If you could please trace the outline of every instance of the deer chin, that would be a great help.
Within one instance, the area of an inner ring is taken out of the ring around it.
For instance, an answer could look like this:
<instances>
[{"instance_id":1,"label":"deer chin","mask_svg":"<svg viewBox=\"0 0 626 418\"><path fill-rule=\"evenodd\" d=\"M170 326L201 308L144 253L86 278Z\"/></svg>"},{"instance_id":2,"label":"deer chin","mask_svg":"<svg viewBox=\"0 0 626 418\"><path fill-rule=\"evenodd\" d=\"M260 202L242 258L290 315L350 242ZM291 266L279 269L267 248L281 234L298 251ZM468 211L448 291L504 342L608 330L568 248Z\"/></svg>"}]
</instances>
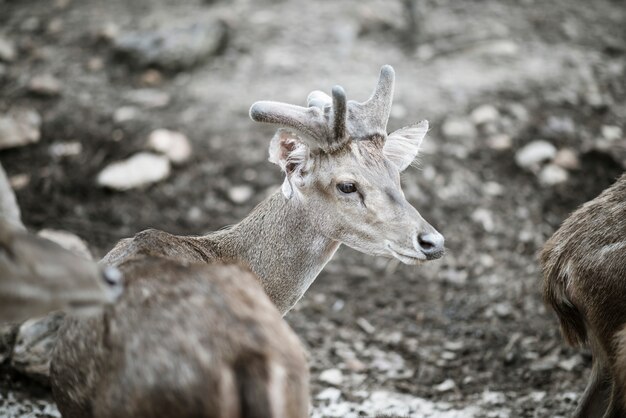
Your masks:
<instances>
[{"instance_id":1,"label":"deer chin","mask_svg":"<svg viewBox=\"0 0 626 418\"><path fill-rule=\"evenodd\" d=\"M392 256L400 261L405 264L413 265L417 265L421 264L427 260L426 255L421 252L416 251L411 249L400 249L398 248L394 249L388 242L387 249Z\"/></svg>"}]
</instances>

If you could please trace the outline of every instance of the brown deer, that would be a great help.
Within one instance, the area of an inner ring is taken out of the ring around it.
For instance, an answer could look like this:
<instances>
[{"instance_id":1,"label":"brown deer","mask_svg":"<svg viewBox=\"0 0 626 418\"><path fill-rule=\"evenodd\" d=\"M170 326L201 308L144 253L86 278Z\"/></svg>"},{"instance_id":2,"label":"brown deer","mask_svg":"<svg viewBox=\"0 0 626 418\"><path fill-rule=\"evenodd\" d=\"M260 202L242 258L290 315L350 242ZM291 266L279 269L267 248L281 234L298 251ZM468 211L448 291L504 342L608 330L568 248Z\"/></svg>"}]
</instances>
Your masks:
<instances>
[{"instance_id":1,"label":"brown deer","mask_svg":"<svg viewBox=\"0 0 626 418\"><path fill-rule=\"evenodd\" d=\"M386 126L392 99L394 75L392 67L384 66L374 95L364 103L347 101L342 87L333 87L332 98L318 91L309 94L308 108L273 102L256 102L249 111L253 120L277 124L280 128L270 144L270 161L279 165L286 175L282 188L259 205L249 216L235 226L204 236L177 236L151 229L119 242L100 262L120 268L129 281L121 302L96 319L72 318L63 323L52 361L51 378L55 399L64 417L172 417L302 417L307 415L308 400L306 366L297 340L281 318L300 298L342 242L367 254L394 257L405 263L416 264L443 256L443 237L407 202L401 189L399 173L413 162L428 126L425 121L387 135Z\"/></svg>"},{"instance_id":2,"label":"brown deer","mask_svg":"<svg viewBox=\"0 0 626 418\"><path fill-rule=\"evenodd\" d=\"M588 344L592 350L593 364L588 384L580 400L574 416L579 418L590 417L619 418L626 415L626 173L617 182L597 197L585 204L572 214L546 243L540 255L544 278L543 285L544 299L557 313L563 336L572 345Z\"/></svg>"},{"instance_id":3,"label":"brown deer","mask_svg":"<svg viewBox=\"0 0 626 418\"><path fill-rule=\"evenodd\" d=\"M4 171L0 164L0 321L16 322L43 315L55 310L78 310L84 313L96 310L102 305L114 302L122 291L121 275L115 268L98 266L95 262L80 257L66 250L53 242L28 233L21 220L19 208Z\"/></svg>"}]
</instances>

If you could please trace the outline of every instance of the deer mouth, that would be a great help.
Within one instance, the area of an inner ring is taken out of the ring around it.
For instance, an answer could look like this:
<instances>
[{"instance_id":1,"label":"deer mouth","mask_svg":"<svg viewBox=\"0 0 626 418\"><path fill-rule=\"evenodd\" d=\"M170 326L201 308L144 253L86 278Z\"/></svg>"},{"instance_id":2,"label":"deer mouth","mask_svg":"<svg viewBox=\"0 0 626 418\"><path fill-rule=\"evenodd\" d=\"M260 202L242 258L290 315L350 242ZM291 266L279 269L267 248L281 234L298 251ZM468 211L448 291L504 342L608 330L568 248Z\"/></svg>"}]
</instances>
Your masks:
<instances>
[{"instance_id":1,"label":"deer mouth","mask_svg":"<svg viewBox=\"0 0 626 418\"><path fill-rule=\"evenodd\" d=\"M388 242L387 249L391 254L395 258L405 264L409 264L413 265L420 264L425 261L426 261L427 257L423 253L411 250L394 249Z\"/></svg>"}]
</instances>

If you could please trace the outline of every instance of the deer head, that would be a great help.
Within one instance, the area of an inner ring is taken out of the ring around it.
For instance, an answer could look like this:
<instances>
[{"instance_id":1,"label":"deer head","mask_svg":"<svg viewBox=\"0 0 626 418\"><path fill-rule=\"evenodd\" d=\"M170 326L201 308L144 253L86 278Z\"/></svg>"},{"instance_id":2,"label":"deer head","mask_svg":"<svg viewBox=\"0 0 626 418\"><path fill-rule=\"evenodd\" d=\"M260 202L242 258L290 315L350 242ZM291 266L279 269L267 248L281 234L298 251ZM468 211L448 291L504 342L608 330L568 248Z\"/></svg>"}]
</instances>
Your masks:
<instances>
[{"instance_id":1,"label":"deer head","mask_svg":"<svg viewBox=\"0 0 626 418\"><path fill-rule=\"evenodd\" d=\"M428 128L427 120L401 129L388 135L386 131L393 96L394 72L391 66L382 66L378 84L371 97L366 102L347 101L344 89L338 85L333 88L331 97L320 91L314 91L307 97L307 107L267 101L256 102L250 109L250 117L256 121L274 124L280 127L270 144L270 161L280 166L286 175L281 189L286 198L302 205L303 211L325 236L368 254L394 257L407 264L416 264L422 261L440 258L444 252L444 237L424 220L418 212L406 199L401 188L400 175L414 160Z\"/></svg>"}]
</instances>

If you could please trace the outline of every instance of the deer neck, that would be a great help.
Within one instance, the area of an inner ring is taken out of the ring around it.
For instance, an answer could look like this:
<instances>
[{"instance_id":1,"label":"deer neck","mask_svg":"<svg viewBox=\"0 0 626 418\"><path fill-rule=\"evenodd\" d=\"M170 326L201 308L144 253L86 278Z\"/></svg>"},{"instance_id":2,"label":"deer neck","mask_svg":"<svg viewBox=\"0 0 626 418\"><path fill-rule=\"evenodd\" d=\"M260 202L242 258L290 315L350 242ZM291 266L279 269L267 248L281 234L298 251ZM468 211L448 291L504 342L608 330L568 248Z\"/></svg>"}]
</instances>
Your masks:
<instances>
[{"instance_id":1,"label":"deer neck","mask_svg":"<svg viewBox=\"0 0 626 418\"><path fill-rule=\"evenodd\" d=\"M220 258L246 265L259 277L266 292L283 315L295 305L339 247L340 243L324 236L315 225L311 223L301 202L296 199L286 199L280 191L274 194L258 205L244 220L230 228L207 235L203 239L208 241Z\"/></svg>"}]
</instances>

